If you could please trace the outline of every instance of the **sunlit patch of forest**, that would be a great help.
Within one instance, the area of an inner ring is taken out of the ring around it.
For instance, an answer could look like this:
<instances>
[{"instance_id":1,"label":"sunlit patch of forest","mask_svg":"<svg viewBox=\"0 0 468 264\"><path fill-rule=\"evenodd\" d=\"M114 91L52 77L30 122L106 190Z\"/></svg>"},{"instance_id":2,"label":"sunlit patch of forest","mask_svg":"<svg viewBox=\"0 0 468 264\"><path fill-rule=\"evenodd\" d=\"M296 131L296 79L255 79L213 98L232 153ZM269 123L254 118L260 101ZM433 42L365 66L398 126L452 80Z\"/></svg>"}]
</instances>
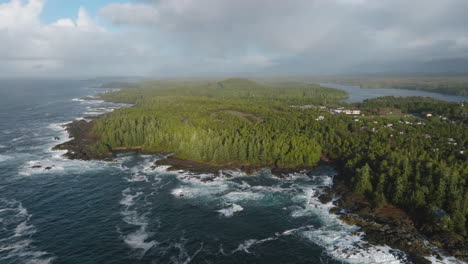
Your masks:
<instances>
[{"instance_id":1,"label":"sunlit patch of forest","mask_svg":"<svg viewBox=\"0 0 468 264\"><path fill-rule=\"evenodd\" d=\"M466 149L468 144L467 113L465 105L415 97L405 99L390 97L367 100L361 104L349 105L339 102L348 95L341 91L316 85L294 83L268 84L237 78L223 81L202 80L196 81L147 81L139 83L137 87L106 93L102 97L107 100L134 104L134 106L119 109L94 121L93 133L101 139L94 150L104 152L116 147L139 147L148 152L172 153L180 158L218 165L223 163L254 164L281 167L313 166L317 164L322 156L340 163L349 184L356 192L364 194L378 207L391 203L406 209L427 225L428 231L440 230L456 232L466 236L468 207L468 167ZM338 106L361 109L367 116L350 116L332 113L329 109ZM376 115L374 110L379 108L398 109L399 114L386 116ZM314 105L308 108L294 107L302 105ZM420 118L431 112L431 118Z\"/></svg>"}]
</instances>

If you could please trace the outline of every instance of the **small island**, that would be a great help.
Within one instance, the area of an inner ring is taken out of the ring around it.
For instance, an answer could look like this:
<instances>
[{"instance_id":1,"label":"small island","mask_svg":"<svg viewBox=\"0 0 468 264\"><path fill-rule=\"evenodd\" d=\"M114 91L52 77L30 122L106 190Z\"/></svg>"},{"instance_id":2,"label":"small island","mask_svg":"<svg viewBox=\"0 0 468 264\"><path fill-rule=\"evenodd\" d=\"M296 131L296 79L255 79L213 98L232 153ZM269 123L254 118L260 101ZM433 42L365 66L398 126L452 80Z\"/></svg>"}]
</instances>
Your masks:
<instances>
[{"instance_id":1,"label":"small island","mask_svg":"<svg viewBox=\"0 0 468 264\"><path fill-rule=\"evenodd\" d=\"M468 166L466 148L468 144L468 112L463 103L449 103L428 98L414 97L403 98L387 97L366 100L362 103L348 104L342 102L347 96L346 92L313 84L286 82L269 84L240 78L234 78L222 81L204 80L180 80L144 81L121 90L102 93L98 99L132 105L98 117L90 121L80 120L66 126L73 140L59 145L55 149L68 150L66 156L73 159L97 160L111 160L118 152L131 151L152 154L164 154L169 158L157 161L155 166L168 165L177 170L216 174L221 169L241 170L251 174L265 168L271 169L273 174L286 178L288 172L305 170L325 162L333 164L340 172L332 189L320 198L324 202L330 202L333 197L342 197L334 202L336 208L332 209L344 221L361 227L368 241L375 244L385 244L409 253L416 263L426 263L422 256L437 255L439 251L427 245L426 241L460 259L468 260L467 229L468 199Z\"/></svg>"}]
</instances>

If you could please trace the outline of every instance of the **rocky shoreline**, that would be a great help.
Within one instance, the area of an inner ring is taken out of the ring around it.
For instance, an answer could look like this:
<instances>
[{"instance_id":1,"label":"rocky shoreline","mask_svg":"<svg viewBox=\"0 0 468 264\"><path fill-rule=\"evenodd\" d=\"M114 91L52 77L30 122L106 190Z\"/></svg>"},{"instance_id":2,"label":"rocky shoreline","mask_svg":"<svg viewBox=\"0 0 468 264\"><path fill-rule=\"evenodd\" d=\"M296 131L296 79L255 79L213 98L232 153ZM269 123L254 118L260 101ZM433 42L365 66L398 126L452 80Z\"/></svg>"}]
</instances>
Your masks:
<instances>
[{"instance_id":1,"label":"rocky shoreline","mask_svg":"<svg viewBox=\"0 0 468 264\"><path fill-rule=\"evenodd\" d=\"M99 140L91 134L92 125L92 121L82 120L76 120L64 126L72 140L58 145L53 148L53 150L63 150L67 151L64 155L65 157L70 159L91 160L104 160L109 161L116 156L113 152L104 153L98 153L92 150L92 146Z\"/></svg>"},{"instance_id":2,"label":"rocky shoreline","mask_svg":"<svg viewBox=\"0 0 468 264\"><path fill-rule=\"evenodd\" d=\"M376 245L386 245L407 252L413 263L432 263L423 257L431 255L440 258L439 252L435 248L439 248L462 260L468 261L468 245L464 239L453 234L444 233L424 234L428 237L423 236L411 219L403 210L390 206L382 208L375 208L364 197L351 191L346 185L343 176L336 176L332 187L319 197L324 204L334 200L334 206L329 213L337 214L343 222L361 227L359 231L365 233L364 240ZM140 148L115 148L106 153L98 153L92 150L99 139L91 134L93 120L77 120L64 126L72 140L55 146L53 150L66 150L65 157L71 159L112 161L118 153L130 151L142 152ZM213 174L213 177L205 177L204 181L214 180L222 170L242 171L250 176L263 169L270 169L273 175L286 178L289 173L311 169L310 167L288 168L274 168L260 164L241 164L237 163L213 164L208 164L182 159L162 153L144 153L151 154L167 155L167 158L156 161L153 167L168 166L170 171L186 171L196 174ZM321 162L331 162L323 158ZM428 245L427 240L431 243L434 247Z\"/></svg>"},{"instance_id":3,"label":"rocky shoreline","mask_svg":"<svg viewBox=\"0 0 468 264\"><path fill-rule=\"evenodd\" d=\"M185 171L196 174L212 174L217 175L220 171L225 170L236 171L240 171L248 175L253 175L265 169L270 170L272 174L278 177L286 177L285 175L310 169L313 167L306 167L284 168L273 167L262 164L245 164L233 162L229 163L217 164L209 164L192 161L178 158L174 156L168 156L164 159L162 159L155 162L154 167L163 166L169 166L168 171Z\"/></svg>"},{"instance_id":4,"label":"rocky shoreline","mask_svg":"<svg viewBox=\"0 0 468 264\"><path fill-rule=\"evenodd\" d=\"M393 248L407 252L412 262L417 264L432 263L423 257L425 256L433 256L437 259L442 259L442 251L463 261L468 261L468 245L462 237L446 232L437 232L429 234L421 232L407 213L400 209L391 205L388 205L382 208L375 208L363 195L355 193L347 187L341 174L334 179L333 187L328 190L318 198L324 203L332 201L335 207L330 210L330 213L338 215L340 220L348 224L360 227L357 232L363 232L365 240L375 245L387 245Z\"/></svg>"}]
</instances>

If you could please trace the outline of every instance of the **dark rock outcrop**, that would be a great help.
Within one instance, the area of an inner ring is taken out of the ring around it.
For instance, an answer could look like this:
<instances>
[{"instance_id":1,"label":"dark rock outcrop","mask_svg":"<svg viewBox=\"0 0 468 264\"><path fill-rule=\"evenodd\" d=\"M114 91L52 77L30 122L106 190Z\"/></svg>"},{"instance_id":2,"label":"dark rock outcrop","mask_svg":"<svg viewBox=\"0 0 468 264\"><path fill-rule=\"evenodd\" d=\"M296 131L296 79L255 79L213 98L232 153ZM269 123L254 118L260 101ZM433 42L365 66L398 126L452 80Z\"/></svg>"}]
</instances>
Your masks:
<instances>
[{"instance_id":1,"label":"dark rock outcrop","mask_svg":"<svg viewBox=\"0 0 468 264\"><path fill-rule=\"evenodd\" d=\"M436 247L444 248L449 254L466 261L468 261L468 244L466 240L460 235L451 233L443 232L438 232L430 235L429 240L432 244L438 246Z\"/></svg>"},{"instance_id":2,"label":"dark rock outcrop","mask_svg":"<svg viewBox=\"0 0 468 264\"><path fill-rule=\"evenodd\" d=\"M64 156L70 159L91 160L110 160L115 155L111 152L103 153L99 153L92 150L93 146L97 143L98 139L91 134L92 125L92 121L80 120L65 125L67 131L73 139L67 142L58 145L53 148L53 150L67 150Z\"/></svg>"}]
</instances>

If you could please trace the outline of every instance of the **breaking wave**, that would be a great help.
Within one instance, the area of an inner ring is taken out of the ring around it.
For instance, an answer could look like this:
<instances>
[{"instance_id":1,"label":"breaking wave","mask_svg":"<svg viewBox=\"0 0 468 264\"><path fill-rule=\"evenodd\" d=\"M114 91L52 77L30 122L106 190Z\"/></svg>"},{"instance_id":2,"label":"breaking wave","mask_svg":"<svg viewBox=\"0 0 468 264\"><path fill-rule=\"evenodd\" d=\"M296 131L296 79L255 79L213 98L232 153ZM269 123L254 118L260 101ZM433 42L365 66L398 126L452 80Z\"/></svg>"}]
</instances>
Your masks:
<instances>
[{"instance_id":1,"label":"breaking wave","mask_svg":"<svg viewBox=\"0 0 468 264\"><path fill-rule=\"evenodd\" d=\"M222 209L216 211L222 215L222 216L227 217L232 217L235 213L243 211L244 209L243 207L237 204L233 204L228 207L223 209Z\"/></svg>"},{"instance_id":2,"label":"breaking wave","mask_svg":"<svg viewBox=\"0 0 468 264\"><path fill-rule=\"evenodd\" d=\"M155 234L148 231L149 220L146 212L139 212L142 210L140 207L145 204L144 202L145 194L141 191L135 191L130 187L122 191L122 199L119 201L122 206L121 215L124 222L137 228L136 230L127 234L122 234L124 242L131 248L137 251L138 258L143 257L146 253L149 250L158 244L158 241L149 239ZM145 210L144 206L143 210Z\"/></svg>"}]
</instances>

